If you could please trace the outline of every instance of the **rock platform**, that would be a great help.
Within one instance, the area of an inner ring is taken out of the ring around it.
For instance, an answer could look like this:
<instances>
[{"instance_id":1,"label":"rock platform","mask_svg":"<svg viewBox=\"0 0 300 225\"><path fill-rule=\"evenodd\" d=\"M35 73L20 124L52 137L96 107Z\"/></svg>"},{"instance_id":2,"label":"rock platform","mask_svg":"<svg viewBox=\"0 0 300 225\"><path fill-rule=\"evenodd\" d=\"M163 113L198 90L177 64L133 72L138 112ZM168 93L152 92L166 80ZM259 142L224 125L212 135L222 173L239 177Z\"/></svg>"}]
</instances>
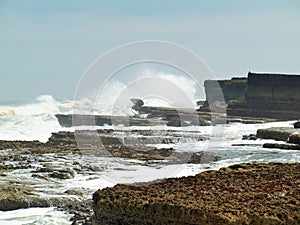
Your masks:
<instances>
[{"instance_id":1,"label":"rock platform","mask_svg":"<svg viewBox=\"0 0 300 225\"><path fill-rule=\"evenodd\" d=\"M244 164L233 165L216 171L206 171L195 176L179 178L171 178L159 182L140 185L128 185L120 184L113 187L100 190L94 193L93 198L94 203L93 207L95 214L93 220L93 225L132 224L165 224L188 225L221 225L225 224L236 225L258 225L281 224L290 225L300 224L300 163L271 163L267 164L261 163L248 163Z\"/></svg>"}]
</instances>

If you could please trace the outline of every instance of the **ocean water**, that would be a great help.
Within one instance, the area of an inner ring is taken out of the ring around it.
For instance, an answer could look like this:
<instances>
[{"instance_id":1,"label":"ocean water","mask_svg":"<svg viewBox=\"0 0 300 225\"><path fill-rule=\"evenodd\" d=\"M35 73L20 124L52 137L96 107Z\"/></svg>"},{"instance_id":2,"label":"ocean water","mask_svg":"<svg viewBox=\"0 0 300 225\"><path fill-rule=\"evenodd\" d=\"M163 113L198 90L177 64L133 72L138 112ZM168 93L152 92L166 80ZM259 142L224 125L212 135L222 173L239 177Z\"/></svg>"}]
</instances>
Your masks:
<instances>
[{"instance_id":1,"label":"ocean water","mask_svg":"<svg viewBox=\"0 0 300 225\"><path fill-rule=\"evenodd\" d=\"M161 126L147 127L106 126L102 127L77 127L77 129L104 129L111 128L125 131L138 129L151 130L155 133L159 134L168 130L172 130L180 135L186 134L184 138L177 143L167 144L157 144L151 145L159 148L166 147L172 147L178 152L188 152L209 151L222 157L221 160L217 162L202 164L191 164L169 165L164 163L150 164L141 161L112 158L106 158L88 155L80 157L69 155L71 157L57 162L65 164L76 160L93 166L102 167L95 175L83 174L77 175L72 179L65 181L56 182L56 185L46 183L41 186L35 185L42 195L54 195L58 192L62 193L71 188L80 188L84 193L86 197L90 197L95 190L113 185L117 183L128 183L150 181L170 177L177 177L193 175L206 170L216 169L237 163L254 161L267 162L275 161L278 162L300 162L300 151L272 149L263 149L261 145L267 142L275 142L271 140L242 140L242 135L255 134L257 129L261 128L276 127L291 127L295 121L288 121L286 122L276 122L260 124L251 124L231 123L231 124L203 127L194 126L181 128ZM34 103L29 104L7 105L0 105L0 140L38 140L46 143L52 132L64 130L72 131L75 128L65 128L60 126L54 114L61 113L66 114L71 113L74 105L74 101L57 101L51 96L39 96ZM0 212L0 224L10 224L15 225L28 224L47 224L51 225L60 224L72 224L69 220L72 215L65 212L59 211L54 208L30 208L4 212ZM28 171L24 170L15 173L11 173L5 178L0 179L21 179L30 181L32 178ZM195 133L201 137L209 138L208 140L200 141L196 141L193 138L189 139ZM233 144L241 144L238 146L233 146ZM122 138L121 132L119 137Z\"/></svg>"}]
</instances>

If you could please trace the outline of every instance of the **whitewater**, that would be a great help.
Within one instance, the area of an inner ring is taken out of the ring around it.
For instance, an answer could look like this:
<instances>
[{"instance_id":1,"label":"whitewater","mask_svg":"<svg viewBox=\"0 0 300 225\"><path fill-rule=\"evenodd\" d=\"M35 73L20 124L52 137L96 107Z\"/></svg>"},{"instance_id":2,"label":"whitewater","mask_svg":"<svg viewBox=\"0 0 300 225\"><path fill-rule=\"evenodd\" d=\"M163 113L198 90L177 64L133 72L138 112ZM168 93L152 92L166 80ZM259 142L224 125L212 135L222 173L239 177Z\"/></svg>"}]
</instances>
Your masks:
<instances>
[{"instance_id":1,"label":"whitewater","mask_svg":"<svg viewBox=\"0 0 300 225\"><path fill-rule=\"evenodd\" d=\"M98 158L89 156L78 158L71 156L69 160L78 160L86 164L96 165L100 165L105 169L98 172L98 176L91 180L91 176L87 175L79 175L67 181L60 181L54 189L45 185L40 187L41 193L46 195L50 193L60 192L71 187L76 187L84 189L87 198L91 196L93 192L100 188L111 186L117 183L124 183L141 182L170 177L177 177L193 175L206 170L216 169L238 163L255 161L264 162L300 162L300 151L272 149L263 149L261 145L269 141L263 140L242 140L243 135L255 134L258 129L272 127L291 127L295 121L287 121L285 122L275 122L259 124L250 124L232 123L224 125L218 125L213 128L209 126L205 127L193 126L195 127L174 128L163 126L155 126L150 128L153 130L173 130L184 133L194 132L198 132L204 137L210 137L214 136L213 141L210 139L202 141L193 141L185 140L181 142L169 144L156 144L155 147L171 147L180 152L188 151L195 152L203 149L212 151L221 156L221 160L216 162L204 164L160 165L156 167L143 164L134 160ZM69 128L61 127L54 114L71 114L75 103L73 100L57 101L51 95L38 96L33 103L29 104L7 105L0 105L0 140L28 140L26 141L38 140L42 142L46 142L53 132L64 131L74 131L74 128ZM73 216L63 211L59 211L53 208L35 208L23 209L5 212L0 212L0 224L19 225L36 225L40 224L55 225L71 224L70 218ZM10 175L17 179L31 179L26 170L19 173ZM149 129L149 127L134 127L118 126L119 130ZM117 128L113 126L106 126L102 127L78 127L78 129L100 129ZM102 114L107 112L99 110L97 113ZM223 132L217 133L213 132L222 129ZM88 106L89 104L88 100L84 100Z\"/></svg>"}]
</instances>

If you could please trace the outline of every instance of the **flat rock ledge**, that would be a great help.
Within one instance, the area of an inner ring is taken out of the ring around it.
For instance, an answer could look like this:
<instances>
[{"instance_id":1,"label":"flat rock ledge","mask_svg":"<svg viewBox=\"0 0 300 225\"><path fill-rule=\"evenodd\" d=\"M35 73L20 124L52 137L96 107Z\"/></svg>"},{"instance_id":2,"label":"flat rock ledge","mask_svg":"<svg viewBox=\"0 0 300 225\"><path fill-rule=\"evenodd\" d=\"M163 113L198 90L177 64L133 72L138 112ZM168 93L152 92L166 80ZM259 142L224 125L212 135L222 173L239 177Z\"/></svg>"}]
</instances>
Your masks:
<instances>
[{"instance_id":1,"label":"flat rock ledge","mask_svg":"<svg viewBox=\"0 0 300 225\"><path fill-rule=\"evenodd\" d=\"M263 144L263 148L276 148L288 150L300 150L300 130L299 128L289 127L274 127L270 128L262 129L257 130L256 138L267 139L272 139L278 141L282 141L287 142L283 144L279 143L267 143Z\"/></svg>"},{"instance_id":2,"label":"flat rock ledge","mask_svg":"<svg viewBox=\"0 0 300 225\"><path fill-rule=\"evenodd\" d=\"M300 163L244 163L223 168L217 171L207 171L194 176L179 178L174 178L166 179L156 183L148 183L140 185L131 185L119 184L111 188L105 188L94 193L93 198L93 209L95 214L93 220L93 225L122 224L159 224L194 225L198 224L205 225L221 225L225 224L236 225L260 225L279 224L292 225L300 224Z\"/></svg>"}]
</instances>

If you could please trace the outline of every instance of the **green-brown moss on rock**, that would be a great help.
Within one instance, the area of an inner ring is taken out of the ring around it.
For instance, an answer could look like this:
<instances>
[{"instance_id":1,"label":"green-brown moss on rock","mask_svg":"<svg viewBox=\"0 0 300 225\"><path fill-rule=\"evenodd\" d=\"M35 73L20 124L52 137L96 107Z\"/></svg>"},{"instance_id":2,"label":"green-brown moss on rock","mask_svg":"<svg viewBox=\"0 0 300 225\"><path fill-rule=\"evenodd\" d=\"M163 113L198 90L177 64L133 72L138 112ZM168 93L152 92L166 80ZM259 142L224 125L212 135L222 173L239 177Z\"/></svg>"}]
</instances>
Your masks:
<instances>
[{"instance_id":1,"label":"green-brown moss on rock","mask_svg":"<svg viewBox=\"0 0 300 225\"><path fill-rule=\"evenodd\" d=\"M94 204L93 208L95 213L93 221L93 225L115 224L161 224L194 225L198 224L205 225L221 225L226 224L243 225L294 224L300 224L300 163L271 163L267 164L261 163L247 163L232 166L215 171L207 171L194 176L179 178L170 178L157 183L151 183L140 186L119 184L112 188L105 188L94 193L93 198Z\"/></svg>"}]
</instances>

